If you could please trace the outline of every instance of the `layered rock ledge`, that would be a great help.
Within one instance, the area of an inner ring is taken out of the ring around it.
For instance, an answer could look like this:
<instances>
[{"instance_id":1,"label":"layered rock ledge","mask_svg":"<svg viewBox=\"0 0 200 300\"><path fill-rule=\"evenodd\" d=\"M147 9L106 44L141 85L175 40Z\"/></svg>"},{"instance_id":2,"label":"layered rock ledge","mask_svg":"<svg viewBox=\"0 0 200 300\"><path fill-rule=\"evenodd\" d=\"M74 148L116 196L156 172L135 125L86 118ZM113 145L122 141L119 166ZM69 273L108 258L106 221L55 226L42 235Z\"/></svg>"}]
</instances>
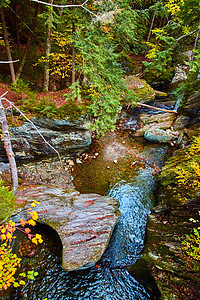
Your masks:
<instances>
[{"instance_id":1,"label":"layered rock ledge","mask_svg":"<svg viewBox=\"0 0 200 300\"><path fill-rule=\"evenodd\" d=\"M39 118L41 119L34 118L31 120L48 143L52 146L60 153L65 153L80 152L89 147L91 143L91 130L89 129L90 123L86 117L83 116L78 119L73 121L68 118L63 120L51 119ZM11 127L11 141L12 147L16 160L28 160L42 156L48 156L56 153L47 143L46 144L33 126L27 122L23 125L18 127ZM7 161L7 157L4 148L3 144L0 140L0 161Z\"/></svg>"},{"instance_id":2,"label":"layered rock ledge","mask_svg":"<svg viewBox=\"0 0 200 300\"><path fill-rule=\"evenodd\" d=\"M49 186L42 186L23 191L18 193L18 201L22 200L25 197L29 201L35 200L40 202L40 205L35 208L39 216L38 221L47 224L57 231L63 245L62 256L62 266L64 270L69 271L91 267L101 258L110 240L114 227L118 220L120 215L118 208L119 204L118 201L110 197L105 196L101 196L97 194L81 194L74 190L70 191L66 189Z\"/></svg>"}]
</instances>

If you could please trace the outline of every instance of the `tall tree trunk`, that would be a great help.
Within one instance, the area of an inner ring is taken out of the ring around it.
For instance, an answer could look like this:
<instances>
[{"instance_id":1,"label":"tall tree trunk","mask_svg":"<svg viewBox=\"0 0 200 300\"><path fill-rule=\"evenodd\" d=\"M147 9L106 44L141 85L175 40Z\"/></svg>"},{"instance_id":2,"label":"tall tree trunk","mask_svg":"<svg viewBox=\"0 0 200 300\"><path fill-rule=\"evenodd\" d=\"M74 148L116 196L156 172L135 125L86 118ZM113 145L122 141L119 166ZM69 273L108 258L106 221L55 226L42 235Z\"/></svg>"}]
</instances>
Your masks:
<instances>
[{"instance_id":1,"label":"tall tree trunk","mask_svg":"<svg viewBox=\"0 0 200 300\"><path fill-rule=\"evenodd\" d=\"M49 72L49 55L51 51L51 43L52 25L52 19L53 15L52 11L53 9L51 6L49 9L49 14L47 22L47 31L46 48L46 58L44 74L44 84L43 88L44 92L48 92L49 86L49 77L50 79ZM52 4L53 2L53 0L49 0L49 3Z\"/></svg>"},{"instance_id":2,"label":"tall tree trunk","mask_svg":"<svg viewBox=\"0 0 200 300\"><path fill-rule=\"evenodd\" d=\"M199 30L197 32L195 40L192 54L191 59L192 62L194 59L194 53L195 55L194 50L196 50L199 36L200 32L200 28ZM200 23L199 26L200 27Z\"/></svg>"},{"instance_id":3,"label":"tall tree trunk","mask_svg":"<svg viewBox=\"0 0 200 300\"><path fill-rule=\"evenodd\" d=\"M152 30L153 24L154 24L155 16L156 15L155 11L154 11L151 21L150 27L147 39L147 42L149 42Z\"/></svg>"},{"instance_id":4,"label":"tall tree trunk","mask_svg":"<svg viewBox=\"0 0 200 300\"><path fill-rule=\"evenodd\" d=\"M19 67L16 74L16 81L20 76L21 74L26 61L27 56L29 47L30 45L31 38L29 35L28 40L26 46L23 53L22 59L20 63Z\"/></svg>"},{"instance_id":5,"label":"tall tree trunk","mask_svg":"<svg viewBox=\"0 0 200 300\"><path fill-rule=\"evenodd\" d=\"M10 50L8 36L6 26L5 18L3 9L1 6L0 10L1 14L1 18L3 33L4 40L7 54L8 60L9 61L10 61L9 65L11 74L12 83L16 83L15 73L14 68L12 61L12 58Z\"/></svg>"},{"instance_id":6,"label":"tall tree trunk","mask_svg":"<svg viewBox=\"0 0 200 300\"><path fill-rule=\"evenodd\" d=\"M11 144L10 137L7 124L7 121L4 109L1 100L1 96L0 98L0 119L2 131L4 146L6 152L10 165L11 173L13 188L13 194L15 194L17 190L18 186L18 179L17 168L14 155Z\"/></svg>"},{"instance_id":7,"label":"tall tree trunk","mask_svg":"<svg viewBox=\"0 0 200 300\"><path fill-rule=\"evenodd\" d=\"M75 74L76 60L75 62L76 56L76 49L73 44L72 51L72 85L75 81L75 77L76 73ZM72 25L72 33L74 36L75 30L75 25L73 20Z\"/></svg>"}]
</instances>

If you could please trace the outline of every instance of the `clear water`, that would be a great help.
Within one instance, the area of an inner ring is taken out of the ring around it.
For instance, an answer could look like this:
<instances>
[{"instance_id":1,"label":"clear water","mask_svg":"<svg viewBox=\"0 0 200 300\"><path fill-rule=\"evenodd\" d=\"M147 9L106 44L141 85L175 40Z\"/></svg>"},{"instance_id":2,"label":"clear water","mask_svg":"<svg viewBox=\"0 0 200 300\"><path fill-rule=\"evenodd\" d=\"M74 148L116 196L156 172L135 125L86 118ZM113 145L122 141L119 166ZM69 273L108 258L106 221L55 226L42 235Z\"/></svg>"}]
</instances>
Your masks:
<instances>
[{"instance_id":1,"label":"clear water","mask_svg":"<svg viewBox=\"0 0 200 300\"><path fill-rule=\"evenodd\" d=\"M107 195L119 199L120 205L121 217L115 228L108 247L100 261L93 267L82 271L64 272L61 267L61 244L56 232L46 226L39 226L35 230L43 236L45 242L34 249L35 253L32 258L24 257L22 266L22 270L35 269L39 274L36 280L28 283L22 288L8 291L4 298L16 300L20 299L37 300L43 300L46 298L49 300L92 300L96 299L101 300L133 300L160 299L152 286L150 290L145 283L137 280L128 272L127 267L133 265L141 255L144 248L145 232L147 217L155 203L154 192L154 181L153 174L155 170L155 166L161 164L167 149L159 146L155 149L153 145L146 150L141 150L145 163L130 170L128 178L123 173L120 180L115 179L110 181ZM20 235L18 241L23 241L24 237ZM149 167L149 162L154 164L154 167ZM113 167L119 170L119 165ZM31 245L25 247L31 250ZM99 180L97 171L97 180Z\"/></svg>"}]
</instances>

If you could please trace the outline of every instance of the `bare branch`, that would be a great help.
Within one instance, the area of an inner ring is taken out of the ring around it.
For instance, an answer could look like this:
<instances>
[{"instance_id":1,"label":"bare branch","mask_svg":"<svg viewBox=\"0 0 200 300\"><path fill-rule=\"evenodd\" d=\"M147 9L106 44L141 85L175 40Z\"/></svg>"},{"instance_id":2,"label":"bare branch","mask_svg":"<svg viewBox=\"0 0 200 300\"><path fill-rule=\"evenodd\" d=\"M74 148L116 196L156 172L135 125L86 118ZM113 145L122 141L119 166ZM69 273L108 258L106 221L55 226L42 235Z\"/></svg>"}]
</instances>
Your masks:
<instances>
[{"instance_id":1,"label":"bare branch","mask_svg":"<svg viewBox=\"0 0 200 300\"><path fill-rule=\"evenodd\" d=\"M8 92L7 90L3 95L0 96L0 98L4 97Z\"/></svg>"},{"instance_id":2,"label":"bare branch","mask_svg":"<svg viewBox=\"0 0 200 300\"><path fill-rule=\"evenodd\" d=\"M2 96L4 95L0 96L0 99L3 100L7 101L8 103L18 111L19 111L22 116L29 122L41 137L46 144L52 149L53 149L54 152L56 152L59 158L60 162L62 162L61 159L61 157L58 151L50 144L49 143L40 132L33 122L28 118L26 116L22 111L15 106L12 102L7 99Z\"/></svg>"},{"instance_id":3,"label":"bare branch","mask_svg":"<svg viewBox=\"0 0 200 300\"><path fill-rule=\"evenodd\" d=\"M175 40L176 43L180 41L182 39L193 34L199 30L197 29L184 35L176 39Z\"/></svg>"},{"instance_id":4,"label":"bare branch","mask_svg":"<svg viewBox=\"0 0 200 300\"><path fill-rule=\"evenodd\" d=\"M0 63L4 64L5 63L14 63L19 61L19 58L18 60L10 61L0 61Z\"/></svg>"},{"instance_id":5,"label":"bare branch","mask_svg":"<svg viewBox=\"0 0 200 300\"><path fill-rule=\"evenodd\" d=\"M78 4L64 5L50 4L50 3L38 0L32 0L30 1L36 2L41 4L46 5L53 7L62 8L79 7L83 8L84 9L90 13L91 14L97 17L97 15L85 7L85 4L89 1L87 0L82 4Z\"/></svg>"},{"instance_id":6,"label":"bare branch","mask_svg":"<svg viewBox=\"0 0 200 300\"><path fill-rule=\"evenodd\" d=\"M143 103L137 102L136 101L137 105L147 107L151 109L152 109L160 111L169 112L178 114L176 113L179 113L175 110L171 110L163 109L148 105Z\"/></svg>"}]
</instances>

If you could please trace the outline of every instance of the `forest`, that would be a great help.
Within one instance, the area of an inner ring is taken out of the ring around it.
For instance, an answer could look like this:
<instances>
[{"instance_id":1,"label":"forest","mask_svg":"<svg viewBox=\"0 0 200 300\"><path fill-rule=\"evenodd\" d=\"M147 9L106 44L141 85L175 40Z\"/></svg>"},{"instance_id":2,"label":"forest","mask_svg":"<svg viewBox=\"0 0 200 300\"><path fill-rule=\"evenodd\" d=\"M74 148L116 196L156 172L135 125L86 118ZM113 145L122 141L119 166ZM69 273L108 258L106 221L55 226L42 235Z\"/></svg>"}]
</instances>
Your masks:
<instances>
[{"instance_id":1,"label":"forest","mask_svg":"<svg viewBox=\"0 0 200 300\"><path fill-rule=\"evenodd\" d=\"M0 0L0 169L0 299L36 299L40 300L82 299L172 300L199 299L200 237L199 217L200 213L200 136L199 132L200 116L200 6L199 0ZM110 233L109 238L92 243L106 230ZM89 259L88 249L96 256Z\"/></svg>"},{"instance_id":2,"label":"forest","mask_svg":"<svg viewBox=\"0 0 200 300\"><path fill-rule=\"evenodd\" d=\"M176 66L184 61L184 53L189 50L193 50L191 62L194 77L198 75L199 59L198 37L199 29L199 0L187 1L104 1L56 1L47 3L40 1L1 1L1 26L0 30L1 39L0 43L1 51L1 81L11 83L20 89L20 85L36 91L55 91L69 89L65 99L72 105L79 104L79 109L86 109L94 118L94 127L100 134L113 128L120 105L128 103L134 104L137 100L137 96L128 89L124 81L123 76L134 73L151 83L160 85L169 83L174 74ZM135 57L141 66L139 70L135 62ZM44 105L41 102L40 112Z\"/></svg>"}]
</instances>

